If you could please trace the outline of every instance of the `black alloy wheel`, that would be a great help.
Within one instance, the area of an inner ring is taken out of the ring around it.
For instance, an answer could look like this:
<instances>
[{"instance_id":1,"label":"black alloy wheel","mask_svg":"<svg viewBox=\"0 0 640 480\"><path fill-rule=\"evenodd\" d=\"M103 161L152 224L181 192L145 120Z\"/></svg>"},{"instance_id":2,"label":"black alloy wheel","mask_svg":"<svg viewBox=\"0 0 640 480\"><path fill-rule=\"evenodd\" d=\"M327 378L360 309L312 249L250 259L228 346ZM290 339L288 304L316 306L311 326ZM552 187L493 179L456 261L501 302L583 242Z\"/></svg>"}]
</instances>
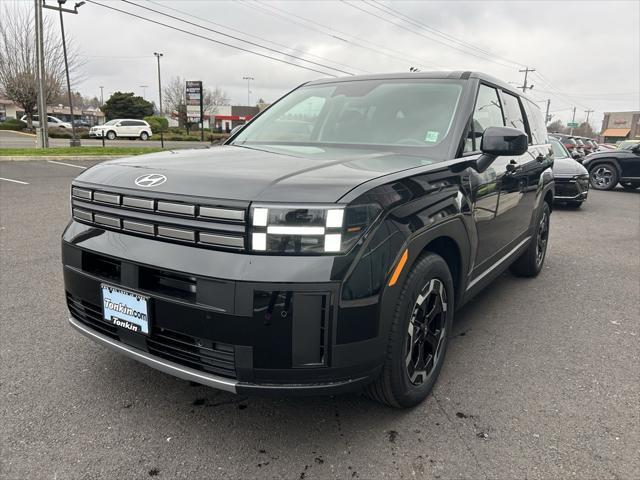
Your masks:
<instances>
[{"instance_id":1,"label":"black alloy wheel","mask_svg":"<svg viewBox=\"0 0 640 480\"><path fill-rule=\"evenodd\" d=\"M432 278L422 289L416 300L408 325L405 362L406 366L406 372L410 381L414 385L419 385L425 383L433 372L434 367L437 363L442 352L443 341L446 337L446 317L448 308L446 290L441 280Z\"/></svg>"},{"instance_id":2,"label":"black alloy wheel","mask_svg":"<svg viewBox=\"0 0 640 480\"><path fill-rule=\"evenodd\" d=\"M549 214L548 209L543 209L539 223L537 231L536 244L536 266L540 268L544 260L546 253L548 241L549 233Z\"/></svg>"}]
</instances>

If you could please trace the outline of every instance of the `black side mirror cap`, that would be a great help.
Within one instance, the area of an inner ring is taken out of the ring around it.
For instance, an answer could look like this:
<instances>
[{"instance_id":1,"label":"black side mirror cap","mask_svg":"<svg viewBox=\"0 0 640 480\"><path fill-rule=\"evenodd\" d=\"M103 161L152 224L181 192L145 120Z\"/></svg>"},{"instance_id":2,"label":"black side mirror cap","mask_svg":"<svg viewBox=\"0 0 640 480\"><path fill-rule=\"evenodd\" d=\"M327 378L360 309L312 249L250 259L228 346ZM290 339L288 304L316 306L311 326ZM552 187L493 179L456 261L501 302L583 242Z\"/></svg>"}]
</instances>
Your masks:
<instances>
[{"instance_id":1,"label":"black side mirror cap","mask_svg":"<svg viewBox=\"0 0 640 480\"><path fill-rule=\"evenodd\" d=\"M476 170L480 173L484 172L498 156L518 156L524 154L528 149L528 136L520 130L508 127L488 127L483 133L481 144L482 155L476 160Z\"/></svg>"}]
</instances>

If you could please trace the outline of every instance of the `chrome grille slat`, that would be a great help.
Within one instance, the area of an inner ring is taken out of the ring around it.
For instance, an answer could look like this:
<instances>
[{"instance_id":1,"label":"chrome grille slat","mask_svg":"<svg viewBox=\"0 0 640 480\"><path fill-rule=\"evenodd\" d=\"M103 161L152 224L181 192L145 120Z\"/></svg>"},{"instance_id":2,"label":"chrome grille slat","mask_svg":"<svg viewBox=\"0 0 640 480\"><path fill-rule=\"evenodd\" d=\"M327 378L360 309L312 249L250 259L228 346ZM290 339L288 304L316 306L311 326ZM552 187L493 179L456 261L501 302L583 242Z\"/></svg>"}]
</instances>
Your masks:
<instances>
[{"instance_id":1,"label":"chrome grille slat","mask_svg":"<svg viewBox=\"0 0 640 480\"><path fill-rule=\"evenodd\" d=\"M192 200L187 202L173 201L165 196L161 198L147 198L138 196L72 186L72 207L74 219L84 223L94 224L102 228L124 231L130 234L140 234L154 237L159 240L184 242L208 248L218 248L235 250L244 249L246 228L245 224L246 210L236 206L228 208L224 206L200 205Z\"/></svg>"}]
</instances>

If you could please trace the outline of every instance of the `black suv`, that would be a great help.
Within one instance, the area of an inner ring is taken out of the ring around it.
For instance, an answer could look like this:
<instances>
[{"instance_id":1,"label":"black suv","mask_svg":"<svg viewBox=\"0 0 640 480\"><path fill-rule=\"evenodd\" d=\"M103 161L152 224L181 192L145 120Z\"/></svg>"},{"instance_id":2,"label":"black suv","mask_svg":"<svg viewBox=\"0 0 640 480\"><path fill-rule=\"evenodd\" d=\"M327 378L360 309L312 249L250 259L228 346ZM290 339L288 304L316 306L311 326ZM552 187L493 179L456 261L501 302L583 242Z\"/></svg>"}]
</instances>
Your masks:
<instances>
[{"instance_id":1,"label":"black suv","mask_svg":"<svg viewBox=\"0 0 640 480\"><path fill-rule=\"evenodd\" d=\"M302 85L265 110L219 148L164 152L102 163L84 172L72 183L72 219L62 237L65 290L73 327L93 340L158 369L195 382L238 393L333 393L366 387L371 396L392 406L407 407L425 399L441 369L455 311L509 266L516 275L535 276L541 270L546 251L553 194L552 154L540 108L507 84L482 74L467 72L440 72L364 76L315 81Z\"/></svg>"}]
</instances>

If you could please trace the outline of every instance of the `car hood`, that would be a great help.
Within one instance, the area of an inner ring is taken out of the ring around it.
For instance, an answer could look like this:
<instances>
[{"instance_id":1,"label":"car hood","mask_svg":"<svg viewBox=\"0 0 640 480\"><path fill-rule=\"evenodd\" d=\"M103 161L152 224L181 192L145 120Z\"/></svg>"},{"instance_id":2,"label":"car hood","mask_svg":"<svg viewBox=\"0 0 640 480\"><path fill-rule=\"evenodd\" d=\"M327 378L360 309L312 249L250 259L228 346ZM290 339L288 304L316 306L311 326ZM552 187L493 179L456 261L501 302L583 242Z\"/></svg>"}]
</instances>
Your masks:
<instances>
[{"instance_id":1,"label":"car hood","mask_svg":"<svg viewBox=\"0 0 640 480\"><path fill-rule=\"evenodd\" d=\"M560 158L554 160L553 171L554 175L559 176L572 176L586 174L588 173L585 167L572 158Z\"/></svg>"},{"instance_id":2,"label":"car hood","mask_svg":"<svg viewBox=\"0 0 640 480\"><path fill-rule=\"evenodd\" d=\"M104 162L89 169L79 176L75 181L99 186L135 189L149 193L156 192L236 200L255 201L310 202L335 202L355 187L367 181L400 171L428 165L434 162L423 156L345 148L291 147L256 147L225 146L206 149L197 149L169 151ZM166 182L154 187L142 188L134 184L137 178L150 173L166 175Z\"/></svg>"}]
</instances>

